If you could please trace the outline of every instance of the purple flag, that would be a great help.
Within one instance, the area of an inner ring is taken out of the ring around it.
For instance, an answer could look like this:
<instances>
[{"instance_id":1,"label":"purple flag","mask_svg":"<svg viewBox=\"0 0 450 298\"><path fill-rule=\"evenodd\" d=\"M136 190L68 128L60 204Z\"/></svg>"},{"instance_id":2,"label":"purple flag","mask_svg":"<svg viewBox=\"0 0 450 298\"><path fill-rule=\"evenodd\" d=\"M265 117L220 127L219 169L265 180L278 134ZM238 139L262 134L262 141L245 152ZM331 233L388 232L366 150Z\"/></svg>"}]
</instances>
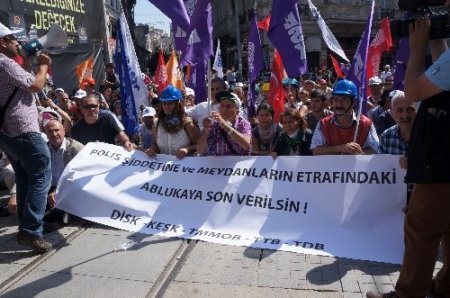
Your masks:
<instances>
[{"instance_id":1,"label":"purple flag","mask_svg":"<svg viewBox=\"0 0 450 298\"><path fill-rule=\"evenodd\" d=\"M191 73L189 83L188 81L187 86L193 89L195 93L195 104L206 101L207 100L206 85L206 67L207 63L204 62L206 61L203 61L191 66Z\"/></svg>"},{"instance_id":2,"label":"purple flag","mask_svg":"<svg viewBox=\"0 0 450 298\"><path fill-rule=\"evenodd\" d=\"M286 72L289 77L296 77L304 73L307 68L306 54L303 34L300 22L300 18L297 6L297 0L273 0L272 5L272 10L271 19L269 27L268 37L274 46L280 53Z\"/></svg>"},{"instance_id":3,"label":"purple flag","mask_svg":"<svg viewBox=\"0 0 450 298\"><path fill-rule=\"evenodd\" d=\"M401 38L399 42L398 51L397 49L396 58L396 62L394 70L394 89L399 90L404 90L404 80L406 68L407 63L409 55L409 43L408 38Z\"/></svg>"},{"instance_id":4,"label":"purple flag","mask_svg":"<svg viewBox=\"0 0 450 298\"><path fill-rule=\"evenodd\" d=\"M213 28L212 23L212 11L210 1L206 1L206 9L204 9L196 24L192 23L189 28L193 30L188 30L188 34L189 38L186 40L187 44L183 51L182 48L182 55L180 61L180 65L183 66L187 64L195 64L203 61L213 55L213 45L212 32ZM197 13L199 5L203 7L205 0L194 2L195 6L192 10L187 9L188 14ZM192 2L188 0L184 3Z\"/></svg>"},{"instance_id":5,"label":"purple flag","mask_svg":"<svg viewBox=\"0 0 450 298\"><path fill-rule=\"evenodd\" d=\"M353 81L357 87L359 99L359 106L358 111L365 115L367 114L367 109L366 86L366 78L367 70L366 72L367 58L368 50L373 20L375 1L372 0L371 9L366 27L355 54L353 58L351 67L347 75L348 80Z\"/></svg>"},{"instance_id":6,"label":"purple flag","mask_svg":"<svg viewBox=\"0 0 450 298\"><path fill-rule=\"evenodd\" d=\"M257 17L256 10L253 10L253 17L251 25L248 46L248 77L249 81L248 83L249 87L248 98L248 116L251 117L256 116L256 99L257 97L255 89L256 80L259 74L263 68L263 56L261 43L257 23Z\"/></svg>"},{"instance_id":7,"label":"purple flag","mask_svg":"<svg viewBox=\"0 0 450 298\"><path fill-rule=\"evenodd\" d=\"M181 49L181 47L184 43L190 23L190 20L184 4L182 0L170 0L172 1L164 0L148 0L155 6L168 17L171 19L172 23L171 29L174 37L175 45L176 49Z\"/></svg>"}]
</instances>

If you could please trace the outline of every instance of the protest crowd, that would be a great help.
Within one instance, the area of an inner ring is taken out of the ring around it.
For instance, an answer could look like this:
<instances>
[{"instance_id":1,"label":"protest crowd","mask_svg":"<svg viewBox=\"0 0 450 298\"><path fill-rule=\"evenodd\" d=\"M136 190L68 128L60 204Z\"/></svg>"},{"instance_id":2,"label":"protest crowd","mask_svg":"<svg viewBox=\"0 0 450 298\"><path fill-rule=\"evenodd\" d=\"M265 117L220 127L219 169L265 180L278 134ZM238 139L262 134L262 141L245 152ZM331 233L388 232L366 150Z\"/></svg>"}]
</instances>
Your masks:
<instances>
[{"instance_id":1,"label":"protest crowd","mask_svg":"<svg viewBox=\"0 0 450 298\"><path fill-rule=\"evenodd\" d=\"M405 76L398 79L405 84L394 87L395 70L389 65L381 65L378 72L368 79L367 96L362 96L361 91L352 79L333 70L318 70L311 76L284 77L277 97L273 93L273 81L261 76L250 85L232 66L223 72L213 71L205 83L209 81L210 98L197 98L193 88L149 76L147 83L147 97L139 108L138 125L132 133L126 133L123 121L121 83L113 63L105 64L105 79L99 82L90 77L81 79L79 88L68 90L52 85L47 73L52 59L43 51L38 57L36 70L19 63L16 39L12 30L0 23L0 91L1 119L0 147L2 151L0 182L10 191L10 197L7 209L1 210L3 216L18 216L20 224L17 242L42 254L52 249L51 243L43 239L43 233L68 223L73 216L55 208L57 182L67 164L89 142L102 142L123 146L127 151L142 150L151 159L160 154L172 155L179 160L187 156L270 156L275 159L279 156L386 154L398 155L400 166L408 170L405 188L405 240L406 246L403 266L395 292L387 294L368 293L368 297L423 297L429 290L444 297L450 297L450 179L445 167L450 165L449 157L450 113L448 95L450 88L449 76L450 53L443 41L431 40L433 64L426 70L424 63L425 50L428 42L427 32L429 25L426 19L419 19L411 31L410 44L411 52ZM441 244L444 255L444 267L432 281L432 272L437 252Z\"/></svg>"}]
</instances>

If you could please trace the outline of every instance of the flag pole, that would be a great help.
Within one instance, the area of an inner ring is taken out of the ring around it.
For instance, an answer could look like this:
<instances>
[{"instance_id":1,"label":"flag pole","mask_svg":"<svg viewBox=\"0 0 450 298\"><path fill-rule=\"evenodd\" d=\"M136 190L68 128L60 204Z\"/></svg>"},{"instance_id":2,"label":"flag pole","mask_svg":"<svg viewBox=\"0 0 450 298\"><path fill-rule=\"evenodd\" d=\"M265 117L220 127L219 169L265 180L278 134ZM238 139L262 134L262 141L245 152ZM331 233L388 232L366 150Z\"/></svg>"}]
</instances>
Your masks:
<instances>
[{"instance_id":1,"label":"flag pole","mask_svg":"<svg viewBox=\"0 0 450 298\"><path fill-rule=\"evenodd\" d=\"M208 86L207 90L208 110L208 116L210 115L211 111L211 106L212 102L211 95L212 97L211 86L211 79L212 81L211 74L211 59L209 56L207 59L207 86Z\"/></svg>"}]
</instances>

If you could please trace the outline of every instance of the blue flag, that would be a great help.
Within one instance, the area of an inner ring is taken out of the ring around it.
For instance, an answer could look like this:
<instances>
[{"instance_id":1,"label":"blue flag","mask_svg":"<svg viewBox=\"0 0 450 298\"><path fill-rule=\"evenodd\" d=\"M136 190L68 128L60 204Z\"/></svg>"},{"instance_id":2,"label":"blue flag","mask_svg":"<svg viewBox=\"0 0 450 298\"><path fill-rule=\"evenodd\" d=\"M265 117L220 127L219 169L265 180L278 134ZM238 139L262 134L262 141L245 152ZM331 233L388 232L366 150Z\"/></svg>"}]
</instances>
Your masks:
<instances>
[{"instance_id":1,"label":"blue flag","mask_svg":"<svg viewBox=\"0 0 450 298\"><path fill-rule=\"evenodd\" d=\"M371 8L365 30L360 41L355 54L353 58L351 67L347 75L348 80L353 81L357 87L359 99L359 106L358 111L366 116L367 110L366 84L367 66L367 57L372 26L375 3L376 2L372 0Z\"/></svg>"},{"instance_id":2,"label":"blue flag","mask_svg":"<svg viewBox=\"0 0 450 298\"><path fill-rule=\"evenodd\" d=\"M248 116L251 117L256 116L256 99L257 97L255 89L256 80L259 74L263 68L263 56L261 43L257 23L257 17L256 10L253 10L253 16L251 24L250 33L248 44L248 77L249 81L248 83L249 87L248 98Z\"/></svg>"},{"instance_id":3,"label":"blue flag","mask_svg":"<svg viewBox=\"0 0 450 298\"><path fill-rule=\"evenodd\" d=\"M212 33L213 29L212 22L212 10L210 0L198 0L191 6L187 6L187 11L191 19L190 25L187 34L188 38L185 40L186 44L181 50L182 54L180 61L181 66L188 64L192 65L203 61L213 55L213 44ZM188 0L184 3L192 2Z\"/></svg>"},{"instance_id":4,"label":"blue flag","mask_svg":"<svg viewBox=\"0 0 450 298\"><path fill-rule=\"evenodd\" d=\"M273 0L272 5L272 12L268 35L269 39L280 54L286 71L289 77L296 77L306 72L307 66L306 53L305 49L304 38L300 21L300 18L297 6L297 0Z\"/></svg>"},{"instance_id":5,"label":"blue flag","mask_svg":"<svg viewBox=\"0 0 450 298\"><path fill-rule=\"evenodd\" d=\"M123 13L119 19L117 25L117 30L116 51L114 56L116 72L118 73L120 81L121 102L122 114L122 118L121 120L125 128L125 132L130 136L137 132L139 125L138 116L140 112L139 107L147 101L147 89L140 71L131 36L127 22Z\"/></svg>"}]
</instances>

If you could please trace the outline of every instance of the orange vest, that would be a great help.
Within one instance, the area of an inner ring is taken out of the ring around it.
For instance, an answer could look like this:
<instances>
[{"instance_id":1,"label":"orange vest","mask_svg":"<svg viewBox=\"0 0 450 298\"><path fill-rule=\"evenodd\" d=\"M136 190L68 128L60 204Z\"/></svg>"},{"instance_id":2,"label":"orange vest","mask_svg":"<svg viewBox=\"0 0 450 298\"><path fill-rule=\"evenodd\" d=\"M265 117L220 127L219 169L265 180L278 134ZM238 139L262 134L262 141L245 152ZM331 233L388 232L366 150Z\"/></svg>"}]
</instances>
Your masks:
<instances>
[{"instance_id":1,"label":"orange vest","mask_svg":"<svg viewBox=\"0 0 450 298\"><path fill-rule=\"evenodd\" d=\"M356 122L347 128L342 128L333 123L333 115L320 119L320 127L322 131L328 146L339 145L351 142L353 142L354 134L356 127ZM361 115L360 118L360 123L357 136L356 141L362 148L366 140L369 133L372 122L367 116Z\"/></svg>"}]
</instances>

